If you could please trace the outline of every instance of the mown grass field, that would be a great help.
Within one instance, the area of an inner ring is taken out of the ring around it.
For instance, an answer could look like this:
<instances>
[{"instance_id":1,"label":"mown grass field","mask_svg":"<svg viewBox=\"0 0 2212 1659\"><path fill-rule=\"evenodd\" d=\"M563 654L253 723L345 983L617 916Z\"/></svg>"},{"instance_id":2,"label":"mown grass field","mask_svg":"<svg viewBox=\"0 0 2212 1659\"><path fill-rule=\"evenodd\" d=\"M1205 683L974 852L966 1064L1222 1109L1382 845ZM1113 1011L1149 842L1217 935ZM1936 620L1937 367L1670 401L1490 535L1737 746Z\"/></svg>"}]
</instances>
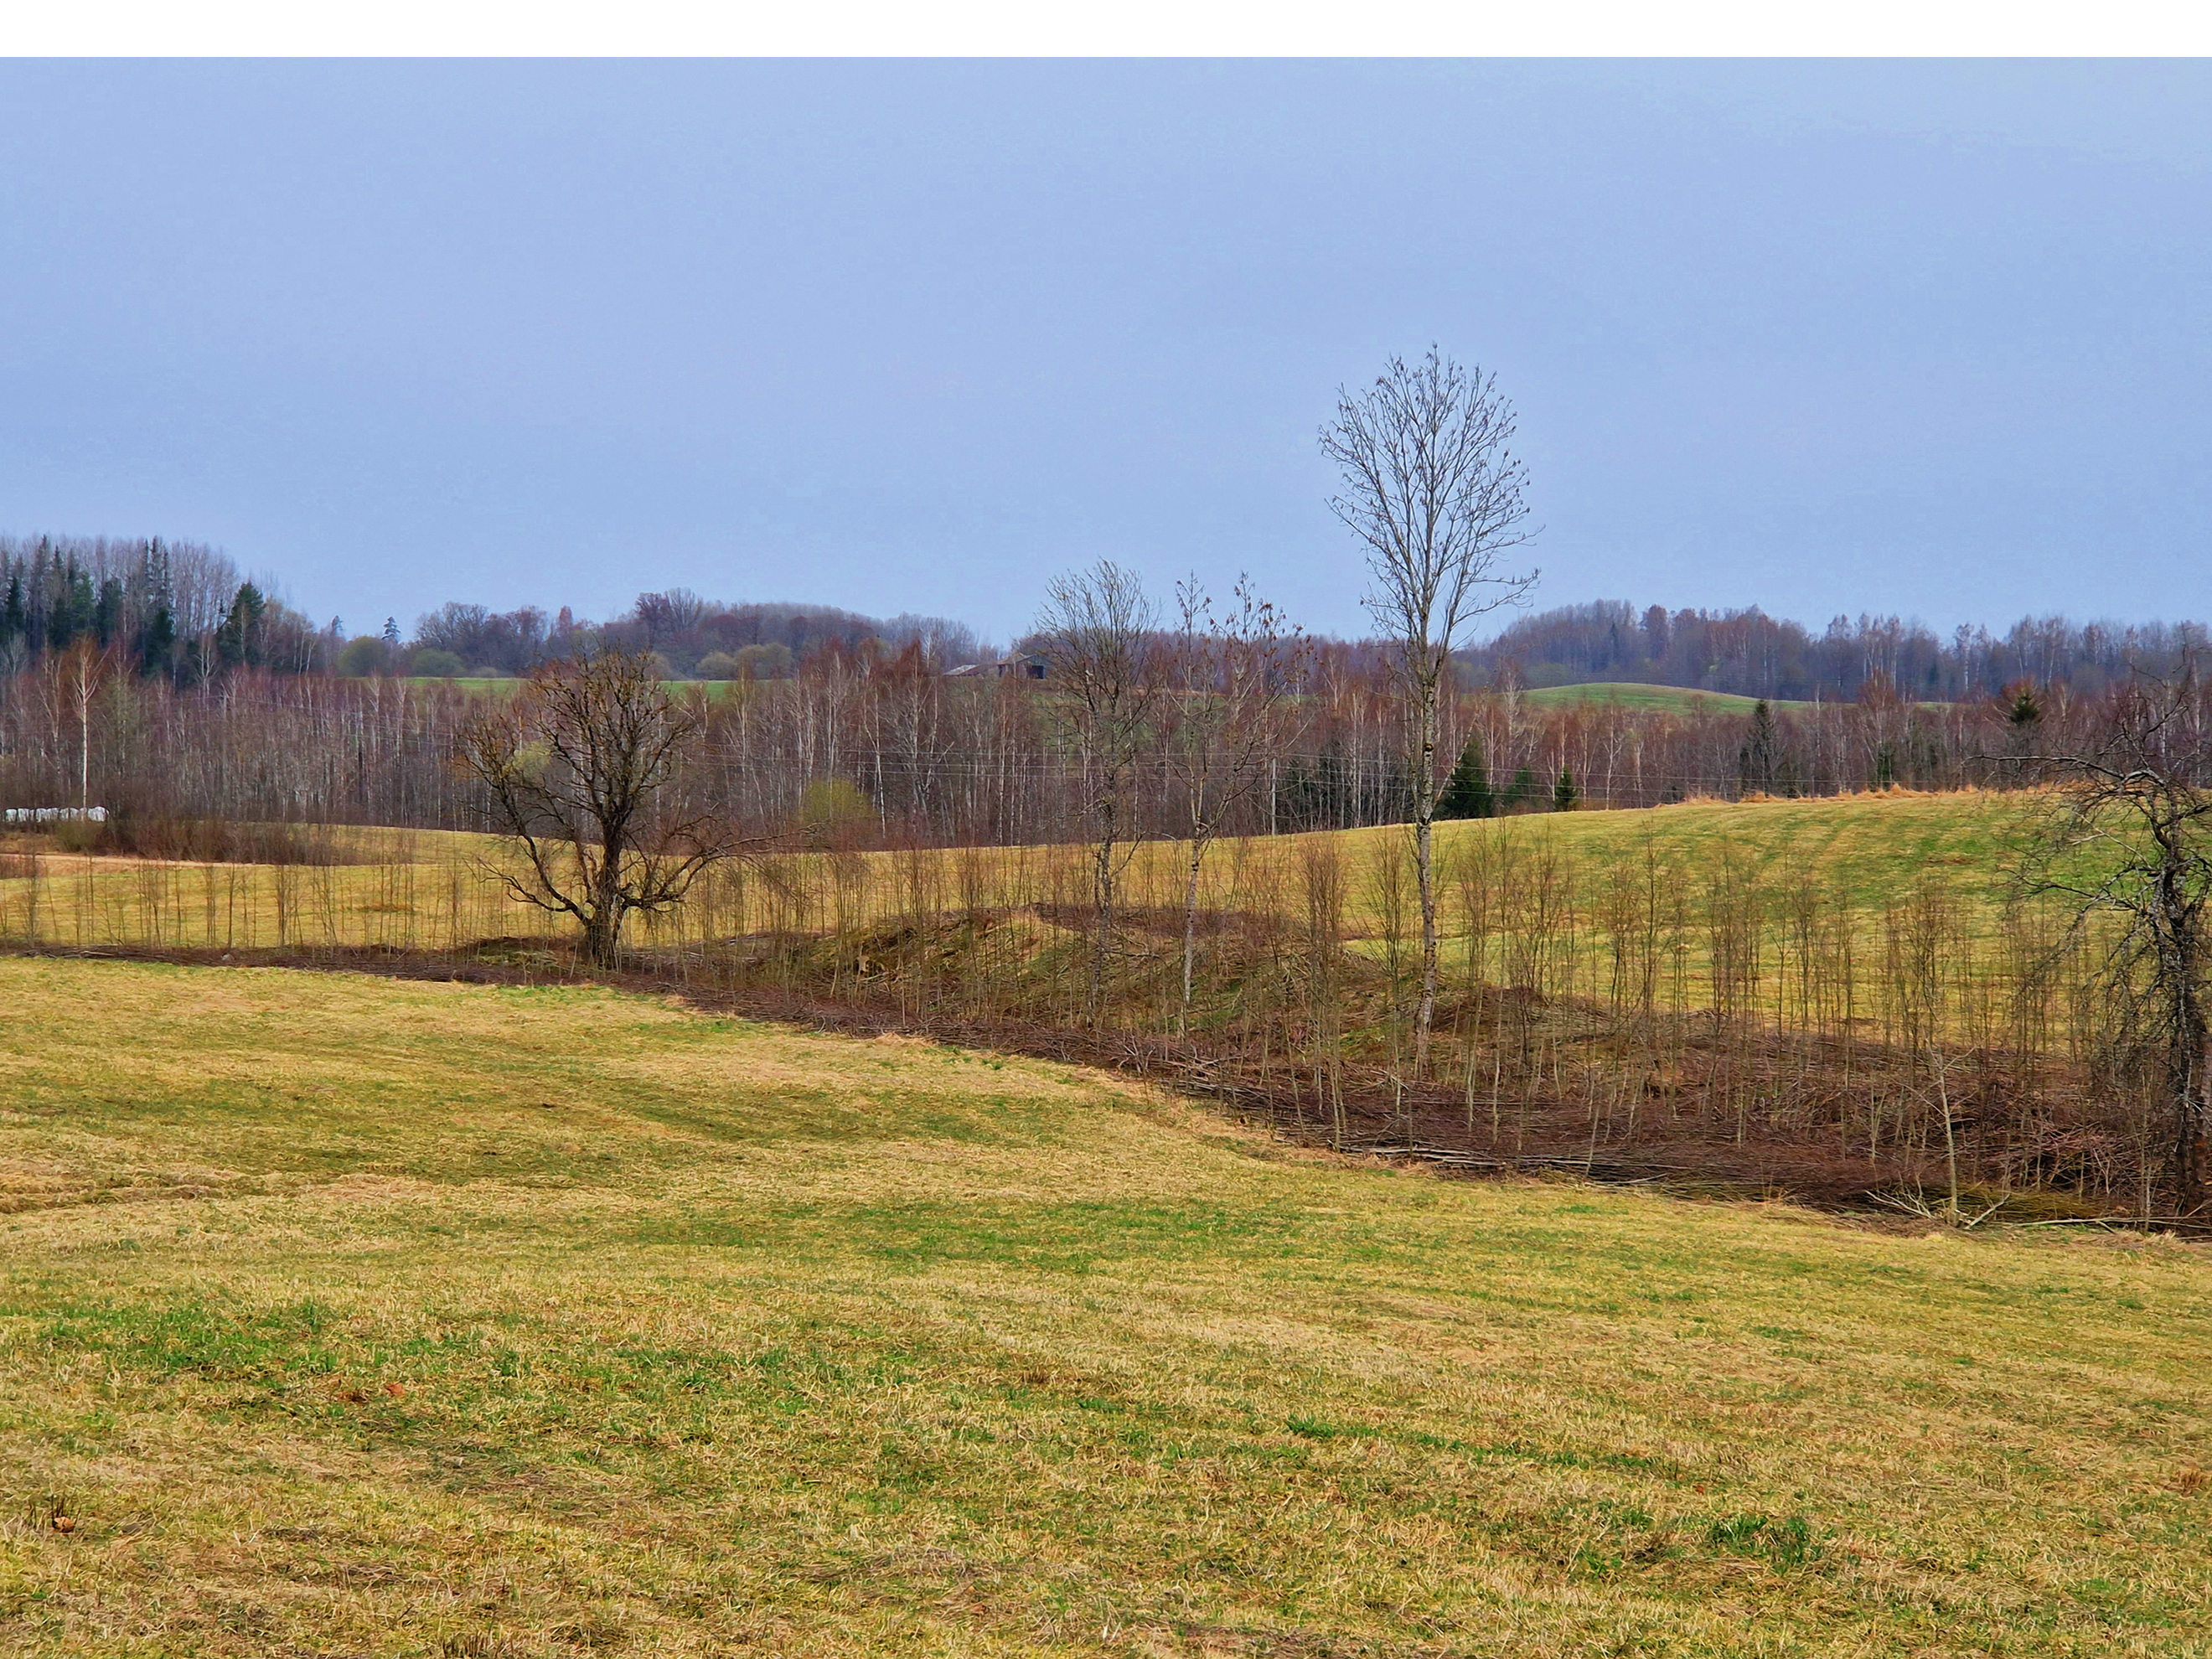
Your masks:
<instances>
[{"instance_id":1,"label":"mown grass field","mask_svg":"<svg viewBox=\"0 0 2212 1659\"><path fill-rule=\"evenodd\" d=\"M1638 683L1602 682L1529 689L1522 694L1529 705L1539 708L1568 707L1588 703L1614 703L1629 709L1664 711L1685 715L1700 712L1747 714L1753 710L1759 699L1735 694L1703 691L1697 689ZM1809 703L1770 699L1770 707L1778 710L1812 707Z\"/></svg>"},{"instance_id":2,"label":"mown grass field","mask_svg":"<svg viewBox=\"0 0 2212 1659\"><path fill-rule=\"evenodd\" d=\"M1593 869L1640 858L1648 844L1663 861L1703 872L1718 857L1730 857L1777 884L1806 874L1857 907L1871 910L1905 891L1923 875L1936 874L1963 900L1987 908L2002 902L2031 833L2038 797L1978 791L1936 793L1896 791L1838 797L1739 802L1698 801L1650 809L1535 815L1502 821L1496 828L1532 838ZM1493 826L1462 822L1438 825L1439 846L1449 851L1459 840ZM1357 832L1370 840L1390 830Z\"/></svg>"},{"instance_id":3,"label":"mown grass field","mask_svg":"<svg viewBox=\"0 0 2212 1659\"><path fill-rule=\"evenodd\" d=\"M512 696L526 683L521 676L464 673L451 677L430 676L398 676L394 678L411 687L426 690L439 687L452 687L468 691ZM738 683L732 680L677 679L659 682L672 695L680 697L694 688L702 690L710 698L728 696Z\"/></svg>"},{"instance_id":4,"label":"mown grass field","mask_svg":"<svg viewBox=\"0 0 2212 1659\"><path fill-rule=\"evenodd\" d=\"M270 971L0 958L0 1650L29 1655L1109 1654L2197 1654L2212 1650L2212 1565L2206 1550L2212 1261L2191 1245L2021 1232L1911 1237L1772 1207L1703 1206L1565 1185L1463 1184L1291 1152L1168 1100L1060 1066L763 1028L584 987L526 991Z\"/></svg>"},{"instance_id":5,"label":"mown grass field","mask_svg":"<svg viewBox=\"0 0 2212 1659\"><path fill-rule=\"evenodd\" d=\"M0 936L70 944L277 945L282 924L290 937L343 945L413 944L440 949L457 939L559 930L560 924L502 896L486 868L500 854L493 837L443 832L339 830L361 862L289 871L287 902L278 904L279 873L267 866L176 866L151 872L138 860L47 855L33 912L30 884L18 865L0 863ZM1988 915L2002 904L2029 833L2033 797L1982 792L1921 794L1903 791L1833 798L1735 803L1698 801L1655 809L1531 814L1498 821L1440 823L1437 842L1445 860L1474 836L1510 836L1532 852L1551 849L1574 866L1585 890L1611 866L1641 861L1648 848L1661 861L1700 875L1727 858L1776 888L1808 878L1840 901L1872 914L1932 873L1964 904ZM1208 861L1208 901L1237 906L1271 902L1289 916L1303 914L1291 874L1302 836L1219 843ZM1079 884L1083 848L984 848L977 860L983 902L1027 903L1054 860ZM850 920L896 916L914 890L912 854L863 854L845 898ZM1132 906L1181 907L1186 855L1180 842L1149 842L1137 850L1121 892ZM1404 843L1405 830L1393 828L1329 833L1347 856L1349 917L1356 931L1374 925L1375 892L1367 875L1380 850ZM928 892L947 906L961 902L961 854L920 854ZM801 853L787 855L796 884L825 893L834 884L827 860ZM1263 895L1246 872L1273 865L1284 878ZM763 924L763 915L726 917L738 927Z\"/></svg>"},{"instance_id":6,"label":"mown grass field","mask_svg":"<svg viewBox=\"0 0 2212 1659\"><path fill-rule=\"evenodd\" d=\"M1585 703L1613 703L1634 710L1662 711L1686 715L1698 713L1749 714L1759 699L1751 696L1675 686L1622 682L1603 682L1528 689L1522 694L1530 706L1540 708L1565 707ZM513 696L525 682L520 677L465 673L452 677L398 676L405 684L421 690L448 685L470 691ZM710 696L729 696L738 682L726 680L683 679L661 682L672 693L680 696L696 687ZM1778 711L1812 708L1808 702L1770 698L1770 707Z\"/></svg>"}]
</instances>

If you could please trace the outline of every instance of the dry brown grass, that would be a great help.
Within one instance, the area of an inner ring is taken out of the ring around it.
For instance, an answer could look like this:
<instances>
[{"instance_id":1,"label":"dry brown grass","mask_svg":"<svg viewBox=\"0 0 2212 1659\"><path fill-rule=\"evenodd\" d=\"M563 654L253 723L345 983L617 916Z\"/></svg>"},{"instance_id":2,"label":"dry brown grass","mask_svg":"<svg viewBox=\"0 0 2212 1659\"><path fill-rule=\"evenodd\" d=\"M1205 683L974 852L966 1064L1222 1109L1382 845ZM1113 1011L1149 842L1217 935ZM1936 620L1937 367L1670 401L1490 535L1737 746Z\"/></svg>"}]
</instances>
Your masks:
<instances>
[{"instance_id":1,"label":"dry brown grass","mask_svg":"<svg viewBox=\"0 0 2212 1659\"><path fill-rule=\"evenodd\" d=\"M1783 1207L1698 1206L1562 1185L1464 1185L1288 1152L1185 1107L1068 1067L893 1042L799 1036L585 988L526 992L273 972L0 962L8 1095L0 1123L0 1649L19 1654L943 1654L2201 1653L2212 1581L2203 1546L2210 1262L2188 1245L1854 1230Z\"/></svg>"},{"instance_id":2,"label":"dry brown grass","mask_svg":"<svg viewBox=\"0 0 2212 1659\"><path fill-rule=\"evenodd\" d=\"M36 936L46 944L262 947L294 944L444 949L454 942L506 935L565 935L566 923L506 897L489 870L500 861L499 842L488 836L343 828L329 832L346 863L334 867L223 865L45 854L34 907L23 852L0 864L0 937ZM1977 913L1995 908L2005 889L2007 860L2026 834L2024 795L1968 791L1930 795L1901 790L1820 799L1693 802L1644 811L1589 811L1439 825L1439 845L1446 859L1465 837L1498 830L1558 854L1585 880L1651 848L1662 862L1700 872L1723 850L1778 884L1807 870L1841 899L1870 915L1933 870ZM859 854L838 865L823 854L794 854L780 860L780 877L808 896L804 908L777 913L799 926L879 923L903 916L917 893L945 909L963 902L960 851ZM993 907L1032 904L1051 886L1055 865L1070 897L1084 900L1082 848L985 848L977 861L980 902ZM1289 914L1297 910L1294 872L1302 836L1223 842L1208 865L1207 901L1233 907L1253 903L1249 873L1271 865L1279 872L1272 898ZM1177 842L1142 844L1122 884L1125 905L1181 915L1185 851ZM732 902L723 889L662 931L672 939L773 925L768 884L757 874ZM1374 927L1373 898L1364 874L1377 848L1404 830L1383 829L1330 833L1352 864L1351 921L1356 934Z\"/></svg>"}]
</instances>

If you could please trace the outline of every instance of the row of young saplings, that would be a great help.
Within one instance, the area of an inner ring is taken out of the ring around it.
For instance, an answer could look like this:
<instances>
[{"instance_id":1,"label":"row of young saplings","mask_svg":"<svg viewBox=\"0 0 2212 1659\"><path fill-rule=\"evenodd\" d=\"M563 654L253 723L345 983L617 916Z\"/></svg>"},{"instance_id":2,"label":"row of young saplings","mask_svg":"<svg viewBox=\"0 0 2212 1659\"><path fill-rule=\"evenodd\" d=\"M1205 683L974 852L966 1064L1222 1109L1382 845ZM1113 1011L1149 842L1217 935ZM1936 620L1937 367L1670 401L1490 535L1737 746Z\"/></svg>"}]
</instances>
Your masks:
<instances>
[{"instance_id":1,"label":"row of young saplings","mask_svg":"<svg viewBox=\"0 0 2212 1659\"><path fill-rule=\"evenodd\" d=\"M2106 1029L2097 937L2036 902L1968 899L1935 877L1870 907L1820 870L1764 864L1726 845L1692 868L1647 845L1614 860L1573 860L1542 834L1482 825L1447 850L1439 896L1444 977L1433 1042L1416 1066L1419 962L1417 888L1402 835L1233 844L1186 915L1170 860L1123 874L1120 910L1103 931L1081 849L776 861L722 872L689 944L679 923L657 938L671 967L927 1018L1090 1036L1097 1051L1174 1071L1331 1144L1398 1146L1487 1160L1724 1175L1842 1197L1879 1191L1904 1204L1984 1208L2030 1194L2069 1194L2091 1208L2152 1209L2160 1164L2158 1078Z\"/></svg>"},{"instance_id":2,"label":"row of young saplings","mask_svg":"<svg viewBox=\"0 0 2212 1659\"><path fill-rule=\"evenodd\" d=\"M1169 1069L1314 1139L1501 1161L1729 1176L1838 1196L1881 1191L1899 1200L1971 1208L2039 1192L2147 1213L2158 1206L2157 1077L2108 1026L2095 940L2034 903L1971 900L1933 878L1870 907L1819 869L1764 863L1723 842L1693 867L1647 845L1611 860L1571 858L1539 830L1481 824L1446 848L1438 885L1443 977L1433 1041L1415 1065L1420 953L1417 888L1402 834L1230 843L1189 890L1173 847L1147 843L1117 874L1117 908L1101 927L1093 858L1082 847L775 854L718 866L672 911L632 922L641 961L675 982L728 996L763 991L994 1030L1000 1039ZM14 854L0 859L0 937L31 945L506 958L565 974L568 921L518 902L493 866L471 857L423 858L411 838L350 832L341 860L256 866Z\"/></svg>"}]
</instances>

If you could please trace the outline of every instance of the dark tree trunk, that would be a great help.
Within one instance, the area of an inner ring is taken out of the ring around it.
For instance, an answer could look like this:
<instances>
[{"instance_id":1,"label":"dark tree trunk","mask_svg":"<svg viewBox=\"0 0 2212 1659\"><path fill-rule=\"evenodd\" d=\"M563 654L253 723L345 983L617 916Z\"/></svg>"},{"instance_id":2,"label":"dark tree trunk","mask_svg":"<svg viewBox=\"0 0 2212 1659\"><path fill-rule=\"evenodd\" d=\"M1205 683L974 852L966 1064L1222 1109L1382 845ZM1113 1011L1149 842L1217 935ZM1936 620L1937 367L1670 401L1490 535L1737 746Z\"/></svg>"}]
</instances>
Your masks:
<instances>
[{"instance_id":1,"label":"dark tree trunk","mask_svg":"<svg viewBox=\"0 0 2212 1659\"><path fill-rule=\"evenodd\" d=\"M2172 1067L2176 1107L2174 1161L2178 1206L2183 1215L2197 1214L2212 1197L2212 1107L2208 1107L2208 1065L2212 1062L2212 1038L2209 1038L2203 1012L2191 985L2177 999L2182 1005L2174 1017L2177 1040Z\"/></svg>"},{"instance_id":2,"label":"dark tree trunk","mask_svg":"<svg viewBox=\"0 0 2212 1659\"><path fill-rule=\"evenodd\" d=\"M620 915L600 912L589 918L585 927L585 950L587 958L594 966L613 969L620 965Z\"/></svg>"}]
</instances>

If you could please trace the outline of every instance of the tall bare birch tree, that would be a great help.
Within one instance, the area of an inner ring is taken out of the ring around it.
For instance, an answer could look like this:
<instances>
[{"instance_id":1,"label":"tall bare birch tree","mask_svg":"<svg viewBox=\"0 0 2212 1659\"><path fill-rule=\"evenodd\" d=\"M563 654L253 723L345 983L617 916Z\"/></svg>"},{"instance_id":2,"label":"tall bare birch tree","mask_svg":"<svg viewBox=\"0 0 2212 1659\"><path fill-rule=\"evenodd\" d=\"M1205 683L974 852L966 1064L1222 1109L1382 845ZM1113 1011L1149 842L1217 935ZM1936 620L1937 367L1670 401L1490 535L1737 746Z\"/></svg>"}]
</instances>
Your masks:
<instances>
[{"instance_id":1,"label":"tall bare birch tree","mask_svg":"<svg viewBox=\"0 0 2212 1659\"><path fill-rule=\"evenodd\" d=\"M1135 573L1103 560L1095 567L1053 578L1037 624L1037 645L1055 705L1070 727L1083 765L1084 811L1090 832L1096 921L1085 1013L1094 1023L1100 1016L1106 969L1113 947L1117 880L1133 852L1137 827L1133 787L1138 763L1154 735L1152 726L1161 690L1155 645L1158 613Z\"/></svg>"},{"instance_id":2,"label":"tall bare birch tree","mask_svg":"<svg viewBox=\"0 0 2212 1659\"><path fill-rule=\"evenodd\" d=\"M1371 584L1363 603L1391 642L1406 701L1413 836L1421 922L1421 978L1415 1034L1414 1073L1425 1074L1437 982L1437 892L1433 851L1439 708L1454 652L1472 619L1519 599L1537 580L1534 570L1512 574L1499 569L1504 556L1531 539L1525 465L1511 451L1516 416L1490 374L1462 367L1434 347L1417 363L1394 356L1372 386L1356 394L1341 387L1336 419L1320 434L1322 450L1340 471L1342 487L1329 506L1365 546Z\"/></svg>"},{"instance_id":3,"label":"tall bare birch tree","mask_svg":"<svg viewBox=\"0 0 2212 1659\"><path fill-rule=\"evenodd\" d=\"M108 681L115 667L115 652L97 645L88 637L77 640L58 660L55 672L58 682L66 688L66 698L74 708L78 739L78 811L88 814L91 805L89 787L92 708L100 690Z\"/></svg>"}]
</instances>

